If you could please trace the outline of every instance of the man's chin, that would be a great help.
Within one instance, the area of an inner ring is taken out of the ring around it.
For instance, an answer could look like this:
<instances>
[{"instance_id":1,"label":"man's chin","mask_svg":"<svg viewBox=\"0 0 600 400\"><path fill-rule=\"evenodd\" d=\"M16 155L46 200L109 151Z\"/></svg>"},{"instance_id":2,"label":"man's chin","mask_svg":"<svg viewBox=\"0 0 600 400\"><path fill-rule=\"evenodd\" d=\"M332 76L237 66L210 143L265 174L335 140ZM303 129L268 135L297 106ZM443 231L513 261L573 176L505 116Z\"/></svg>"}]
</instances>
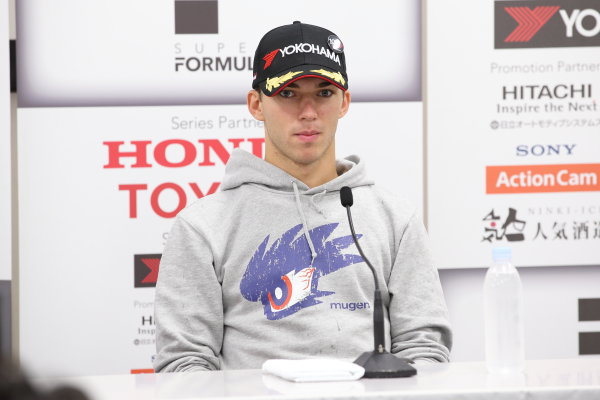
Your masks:
<instances>
[{"instance_id":1,"label":"man's chin","mask_svg":"<svg viewBox=\"0 0 600 400\"><path fill-rule=\"evenodd\" d=\"M322 156L322 154L318 154L315 150L310 152L305 152L297 155L291 160L295 163L301 166L308 166L312 165L321 160Z\"/></svg>"}]
</instances>

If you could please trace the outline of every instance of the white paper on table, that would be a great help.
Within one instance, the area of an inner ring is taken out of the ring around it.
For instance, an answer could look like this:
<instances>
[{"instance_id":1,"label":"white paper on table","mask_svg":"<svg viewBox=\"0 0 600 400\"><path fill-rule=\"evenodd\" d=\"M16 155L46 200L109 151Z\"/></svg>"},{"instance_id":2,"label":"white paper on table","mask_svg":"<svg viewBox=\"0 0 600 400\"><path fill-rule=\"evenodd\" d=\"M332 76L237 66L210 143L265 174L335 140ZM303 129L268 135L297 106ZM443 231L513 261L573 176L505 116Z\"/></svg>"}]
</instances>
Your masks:
<instances>
[{"instance_id":1,"label":"white paper on table","mask_svg":"<svg viewBox=\"0 0 600 400\"><path fill-rule=\"evenodd\" d=\"M308 359L302 360L272 359L265 362L262 367L263 373L268 373L295 382L343 381L347 381L360 379L364 374L364 368L351 362L331 359Z\"/></svg>"}]
</instances>

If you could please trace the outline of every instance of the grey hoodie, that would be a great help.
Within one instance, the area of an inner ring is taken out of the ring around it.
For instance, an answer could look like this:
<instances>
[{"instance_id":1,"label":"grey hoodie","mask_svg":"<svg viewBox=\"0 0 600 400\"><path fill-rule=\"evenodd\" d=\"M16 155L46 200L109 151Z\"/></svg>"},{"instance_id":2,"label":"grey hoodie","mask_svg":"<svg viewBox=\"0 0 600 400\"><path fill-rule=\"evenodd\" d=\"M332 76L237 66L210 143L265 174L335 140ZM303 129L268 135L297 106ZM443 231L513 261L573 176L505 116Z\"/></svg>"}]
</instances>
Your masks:
<instances>
[{"instance_id":1,"label":"grey hoodie","mask_svg":"<svg viewBox=\"0 0 600 400\"><path fill-rule=\"evenodd\" d=\"M324 357L352 360L363 352L373 350L372 308L374 284L371 272L360 256L352 239L345 208L340 205L339 190L344 186L352 187L354 197L353 221L361 246L377 272L386 310L387 349L398 356L433 361L448 361L451 333L438 274L432 263L424 227L409 203L382 190L367 178L364 166L355 155L337 162L338 178L312 189L270 163L241 150L235 150L228 163L220 192L200 199L178 214L162 256L156 290L155 312L157 333L157 354L154 364L156 371L172 371L259 368L266 359Z\"/></svg>"}]
</instances>

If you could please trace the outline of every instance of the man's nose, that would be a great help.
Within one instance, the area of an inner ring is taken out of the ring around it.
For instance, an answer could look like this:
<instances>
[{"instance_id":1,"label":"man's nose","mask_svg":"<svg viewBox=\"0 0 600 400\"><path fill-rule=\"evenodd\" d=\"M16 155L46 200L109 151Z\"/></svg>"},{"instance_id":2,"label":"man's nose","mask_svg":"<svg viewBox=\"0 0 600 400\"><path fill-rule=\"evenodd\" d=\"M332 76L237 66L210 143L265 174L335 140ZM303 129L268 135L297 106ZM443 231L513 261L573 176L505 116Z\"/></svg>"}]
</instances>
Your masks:
<instances>
[{"instance_id":1,"label":"man's nose","mask_svg":"<svg viewBox=\"0 0 600 400\"><path fill-rule=\"evenodd\" d=\"M318 114L317 110L317 106L314 99L308 98L304 98L300 103L300 116L299 114L300 119L311 120L316 119Z\"/></svg>"}]
</instances>

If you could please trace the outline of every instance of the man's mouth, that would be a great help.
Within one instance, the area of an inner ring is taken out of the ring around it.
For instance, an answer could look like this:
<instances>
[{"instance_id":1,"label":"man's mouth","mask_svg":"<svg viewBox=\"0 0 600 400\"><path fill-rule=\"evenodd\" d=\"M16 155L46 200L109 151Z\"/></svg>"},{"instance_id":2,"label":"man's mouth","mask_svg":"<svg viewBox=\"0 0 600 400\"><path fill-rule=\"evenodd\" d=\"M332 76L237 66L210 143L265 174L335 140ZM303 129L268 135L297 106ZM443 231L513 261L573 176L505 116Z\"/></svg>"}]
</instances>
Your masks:
<instances>
[{"instance_id":1,"label":"man's mouth","mask_svg":"<svg viewBox=\"0 0 600 400\"><path fill-rule=\"evenodd\" d=\"M295 133L294 136L298 137L300 140L305 142L309 142L313 141L317 139L320 133L319 131L313 130L306 130Z\"/></svg>"}]
</instances>

